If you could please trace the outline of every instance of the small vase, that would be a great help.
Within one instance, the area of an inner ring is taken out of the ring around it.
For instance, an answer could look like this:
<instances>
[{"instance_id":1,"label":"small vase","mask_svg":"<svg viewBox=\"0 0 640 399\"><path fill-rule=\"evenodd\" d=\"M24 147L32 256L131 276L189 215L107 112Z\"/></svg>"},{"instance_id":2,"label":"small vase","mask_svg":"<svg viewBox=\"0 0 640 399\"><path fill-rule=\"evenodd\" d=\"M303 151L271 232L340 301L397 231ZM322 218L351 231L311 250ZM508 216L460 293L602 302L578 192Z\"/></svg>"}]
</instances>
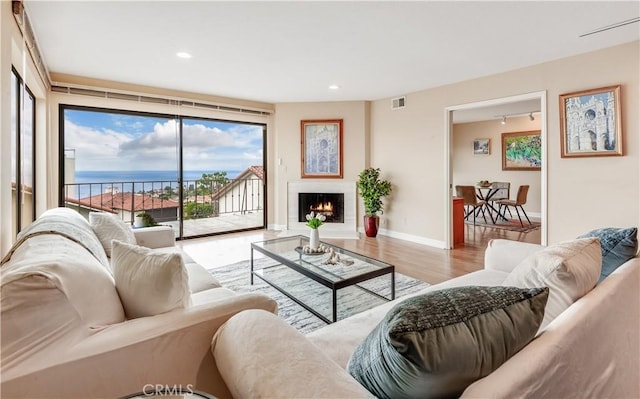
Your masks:
<instances>
[{"instance_id":1,"label":"small vase","mask_svg":"<svg viewBox=\"0 0 640 399\"><path fill-rule=\"evenodd\" d=\"M310 229L309 247L314 250L318 248L320 244L319 237L319 230L317 229Z\"/></svg>"}]
</instances>

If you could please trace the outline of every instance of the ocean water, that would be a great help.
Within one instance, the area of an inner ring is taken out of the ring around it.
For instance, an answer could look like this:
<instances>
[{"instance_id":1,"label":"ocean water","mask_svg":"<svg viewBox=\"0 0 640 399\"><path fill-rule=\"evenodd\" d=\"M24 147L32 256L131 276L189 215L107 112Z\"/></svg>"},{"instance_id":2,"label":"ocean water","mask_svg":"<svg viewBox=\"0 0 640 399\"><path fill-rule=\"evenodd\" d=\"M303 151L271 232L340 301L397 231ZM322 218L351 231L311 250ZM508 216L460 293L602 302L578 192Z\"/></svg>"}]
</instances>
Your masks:
<instances>
[{"instance_id":1,"label":"ocean water","mask_svg":"<svg viewBox=\"0 0 640 399\"><path fill-rule=\"evenodd\" d=\"M160 190L170 186L173 190L178 187L178 172L174 170L172 171L159 171L143 170L139 171L75 171L75 185L67 187L66 197L83 198L103 193L107 190L115 189L119 192L135 192L156 190ZM184 171L184 184L195 184L195 181L201 178L202 174L207 173L214 173L218 171ZM224 171L227 173L226 177L232 179L238 176L242 171Z\"/></svg>"}]
</instances>

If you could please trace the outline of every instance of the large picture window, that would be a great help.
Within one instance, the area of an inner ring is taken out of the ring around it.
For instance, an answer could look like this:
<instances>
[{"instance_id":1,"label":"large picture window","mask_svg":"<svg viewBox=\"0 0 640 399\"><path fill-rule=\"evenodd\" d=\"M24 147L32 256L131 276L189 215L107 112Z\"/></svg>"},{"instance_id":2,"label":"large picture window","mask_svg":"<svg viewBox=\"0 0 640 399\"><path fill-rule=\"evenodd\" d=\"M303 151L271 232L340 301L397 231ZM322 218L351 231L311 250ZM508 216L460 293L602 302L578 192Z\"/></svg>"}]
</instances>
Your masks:
<instances>
[{"instance_id":1,"label":"large picture window","mask_svg":"<svg viewBox=\"0 0 640 399\"><path fill-rule=\"evenodd\" d=\"M13 232L14 236L35 219L35 138L35 98L15 69L12 69L11 84L11 177Z\"/></svg>"},{"instance_id":2,"label":"large picture window","mask_svg":"<svg viewBox=\"0 0 640 399\"><path fill-rule=\"evenodd\" d=\"M62 134L61 148L65 149L61 156L64 180L61 191L61 205L74 208L86 215L97 210L117 213L125 222L135 224L137 216L144 212L152 216L156 222L173 226L177 238L201 236L264 227L266 218L264 211L264 152L265 126L261 124L174 116L69 106L61 106Z\"/></svg>"}]
</instances>

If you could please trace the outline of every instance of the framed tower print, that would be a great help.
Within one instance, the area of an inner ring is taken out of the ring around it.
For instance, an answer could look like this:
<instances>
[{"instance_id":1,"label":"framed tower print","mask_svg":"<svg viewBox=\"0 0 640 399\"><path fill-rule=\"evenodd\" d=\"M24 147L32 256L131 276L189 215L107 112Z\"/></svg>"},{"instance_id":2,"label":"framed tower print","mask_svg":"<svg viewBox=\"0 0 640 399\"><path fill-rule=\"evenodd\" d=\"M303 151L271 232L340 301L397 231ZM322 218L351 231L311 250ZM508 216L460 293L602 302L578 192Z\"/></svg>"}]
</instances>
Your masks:
<instances>
[{"instance_id":1,"label":"framed tower print","mask_svg":"<svg viewBox=\"0 0 640 399\"><path fill-rule=\"evenodd\" d=\"M301 178L343 178L343 146L342 142L343 130L343 119L337 119L333 120L301 120Z\"/></svg>"}]
</instances>

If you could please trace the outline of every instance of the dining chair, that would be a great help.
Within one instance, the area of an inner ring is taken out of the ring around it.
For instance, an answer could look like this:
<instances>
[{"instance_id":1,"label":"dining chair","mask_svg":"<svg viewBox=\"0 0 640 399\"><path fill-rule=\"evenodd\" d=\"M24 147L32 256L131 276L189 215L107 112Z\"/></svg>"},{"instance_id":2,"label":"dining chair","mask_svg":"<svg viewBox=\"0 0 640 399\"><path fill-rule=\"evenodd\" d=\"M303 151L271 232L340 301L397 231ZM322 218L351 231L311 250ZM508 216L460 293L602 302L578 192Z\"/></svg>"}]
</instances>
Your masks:
<instances>
[{"instance_id":1,"label":"dining chair","mask_svg":"<svg viewBox=\"0 0 640 399\"><path fill-rule=\"evenodd\" d=\"M492 182L490 187L496 191L491 196L491 201L506 200L510 199L510 182ZM512 216L511 211L507 208L511 218ZM503 217L499 212L497 217Z\"/></svg>"},{"instance_id":2,"label":"dining chair","mask_svg":"<svg viewBox=\"0 0 640 399\"><path fill-rule=\"evenodd\" d=\"M526 213L523 207L524 204L526 204L529 187L529 185L521 185L518 189L517 195L515 200L506 199L495 201L499 206L498 210L500 214L504 217L507 210L511 207L515 209L522 227L524 227L524 225L520 215L519 209L520 209L531 226L531 222ZM504 206L504 212L502 210Z\"/></svg>"},{"instance_id":3,"label":"dining chair","mask_svg":"<svg viewBox=\"0 0 640 399\"><path fill-rule=\"evenodd\" d=\"M485 209L487 204L486 201L478 199L476 195L476 191L475 186L468 186L456 185L455 187L457 196L463 198L464 203L465 207L465 212L464 219L468 220L469 216L473 214L473 224L476 225L476 217L479 212L483 212L482 213L483 218L486 224L487 222L485 214Z\"/></svg>"}]
</instances>

